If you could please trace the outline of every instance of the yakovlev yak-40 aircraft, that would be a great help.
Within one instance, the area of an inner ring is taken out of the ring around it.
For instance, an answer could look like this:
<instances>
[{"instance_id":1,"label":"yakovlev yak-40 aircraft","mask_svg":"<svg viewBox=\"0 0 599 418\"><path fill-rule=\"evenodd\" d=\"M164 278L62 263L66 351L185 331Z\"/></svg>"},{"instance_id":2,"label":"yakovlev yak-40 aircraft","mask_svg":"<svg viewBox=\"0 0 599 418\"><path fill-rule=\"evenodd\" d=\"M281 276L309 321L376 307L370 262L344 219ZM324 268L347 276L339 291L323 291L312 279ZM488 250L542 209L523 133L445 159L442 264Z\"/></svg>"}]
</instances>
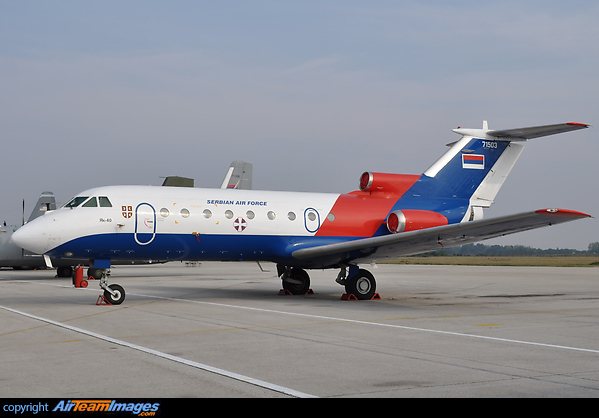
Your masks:
<instances>
[{"instance_id":1,"label":"yakovlev yak-40 aircraft","mask_svg":"<svg viewBox=\"0 0 599 418\"><path fill-rule=\"evenodd\" d=\"M506 130L489 130L485 121L482 129L454 129L462 137L422 175L408 175L366 172L360 176L360 190L345 194L135 186L108 186L83 191L58 210L49 212L27 224L13 234L14 243L28 250L56 258L89 259L93 266L103 272L100 285L108 302L119 305L125 299L125 292L121 286L107 283L107 271L115 260L266 261L275 263L285 289L293 294L305 294L311 285L306 269L341 269L336 280L358 299L370 299L375 295L376 285L373 275L358 265L465 244L591 216L580 212L560 209L544 209L515 215L483 220L483 209L490 206L523 149L522 142L533 138L587 128L586 124L570 123Z\"/></svg>"}]
</instances>

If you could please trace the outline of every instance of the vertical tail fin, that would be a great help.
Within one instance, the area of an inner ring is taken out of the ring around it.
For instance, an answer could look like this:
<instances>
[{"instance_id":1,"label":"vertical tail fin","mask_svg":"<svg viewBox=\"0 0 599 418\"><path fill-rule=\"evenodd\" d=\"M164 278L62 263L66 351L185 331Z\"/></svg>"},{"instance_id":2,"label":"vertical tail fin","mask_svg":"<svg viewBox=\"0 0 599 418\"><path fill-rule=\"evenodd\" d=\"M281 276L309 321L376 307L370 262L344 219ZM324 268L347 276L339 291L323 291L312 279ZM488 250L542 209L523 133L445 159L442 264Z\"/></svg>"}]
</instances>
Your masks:
<instances>
[{"instance_id":1,"label":"vertical tail fin","mask_svg":"<svg viewBox=\"0 0 599 418\"><path fill-rule=\"evenodd\" d=\"M252 190L252 176L253 164L243 161L237 160L232 162L230 167L225 177L221 186L221 189L239 189Z\"/></svg>"},{"instance_id":2,"label":"vertical tail fin","mask_svg":"<svg viewBox=\"0 0 599 418\"><path fill-rule=\"evenodd\" d=\"M544 136L585 128L589 125L574 123L568 123L507 130L489 130L485 120L482 129L453 129L463 137L455 143L448 144L452 147L423 174L427 177L435 179L433 193L442 198L452 198L469 199L471 210L466 219L472 220L482 217L482 208L490 206L521 153L524 146L516 142Z\"/></svg>"},{"instance_id":3,"label":"vertical tail fin","mask_svg":"<svg viewBox=\"0 0 599 418\"><path fill-rule=\"evenodd\" d=\"M31 222L34 219L40 216L49 211L56 209L56 205L55 198L52 192L43 192L37 202L27 222Z\"/></svg>"}]
</instances>

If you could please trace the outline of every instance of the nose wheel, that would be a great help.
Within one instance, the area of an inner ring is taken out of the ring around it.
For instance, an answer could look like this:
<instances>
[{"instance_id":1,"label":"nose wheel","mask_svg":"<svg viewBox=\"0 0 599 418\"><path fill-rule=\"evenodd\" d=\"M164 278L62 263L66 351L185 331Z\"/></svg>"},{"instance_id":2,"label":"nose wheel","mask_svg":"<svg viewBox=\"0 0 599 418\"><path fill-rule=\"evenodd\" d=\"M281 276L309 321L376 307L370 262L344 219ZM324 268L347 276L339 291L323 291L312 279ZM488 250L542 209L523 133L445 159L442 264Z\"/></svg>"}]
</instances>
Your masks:
<instances>
[{"instance_id":1,"label":"nose wheel","mask_svg":"<svg viewBox=\"0 0 599 418\"><path fill-rule=\"evenodd\" d=\"M122 286L117 284L113 284L108 286L104 291L104 297L110 304L115 305L121 304L125 298L125 292Z\"/></svg>"},{"instance_id":2,"label":"nose wheel","mask_svg":"<svg viewBox=\"0 0 599 418\"><path fill-rule=\"evenodd\" d=\"M107 302L113 305L118 305L122 303L125 299L125 291L123 287L117 284L107 285L107 269L101 269L102 271L99 285L104 291L104 297Z\"/></svg>"}]
</instances>

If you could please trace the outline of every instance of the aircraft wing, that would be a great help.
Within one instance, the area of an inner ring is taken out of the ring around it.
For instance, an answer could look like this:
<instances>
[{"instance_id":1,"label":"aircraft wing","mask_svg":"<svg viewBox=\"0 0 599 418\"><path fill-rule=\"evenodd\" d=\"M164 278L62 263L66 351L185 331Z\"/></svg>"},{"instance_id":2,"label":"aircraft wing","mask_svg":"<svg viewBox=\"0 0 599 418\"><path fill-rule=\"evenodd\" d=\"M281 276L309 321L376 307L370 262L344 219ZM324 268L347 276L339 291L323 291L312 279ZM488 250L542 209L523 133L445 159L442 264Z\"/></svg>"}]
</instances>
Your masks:
<instances>
[{"instance_id":1,"label":"aircraft wing","mask_svg":"<svg viewBox=\"0 0 599 418\"><path fill-rule=\"evenodd\" d=\"M345 242L299 249L293 252L292 256L303 263L315 268L321 268L338 265L367 263L438 250L480 241L501 236L589 217L590 215L574 211L559 209L544 209L532 212L490 219L448 225L390 235L359 239Z\"/></svg>"}]
</instances>

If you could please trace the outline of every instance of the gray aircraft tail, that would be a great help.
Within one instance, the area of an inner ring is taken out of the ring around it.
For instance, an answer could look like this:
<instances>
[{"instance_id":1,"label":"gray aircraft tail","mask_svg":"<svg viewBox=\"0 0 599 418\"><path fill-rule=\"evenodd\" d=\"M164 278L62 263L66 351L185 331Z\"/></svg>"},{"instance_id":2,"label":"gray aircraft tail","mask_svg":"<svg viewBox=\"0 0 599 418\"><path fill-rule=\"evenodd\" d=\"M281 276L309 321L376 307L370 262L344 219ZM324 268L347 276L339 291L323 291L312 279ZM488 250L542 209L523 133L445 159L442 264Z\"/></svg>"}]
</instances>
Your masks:
<instances>
[{"instance_id":1,"label":"gray aircraft tail","mask_svg":"<svg viewBox=\"0 0 599 418\"><path fill-rule=\"evenodd\" d=\"M30 222L37 217L41 216L47 212L52 210L56 210L56 205L54 193L46 191L41 194L30 216L26 222Z\"/></svg>"},{"instance_id":2,"label":"gray aircraft tail","mask_svg":"<svg viewBox=\"0 0 599 418\"><path fill-rule=\"evenodd\" d=\"M252 190L252 176L253 164L243 161L237 160L232 162L230 167L225 177L221 186L221 189L237 189Z\"/></svg>"}]
</instances>

